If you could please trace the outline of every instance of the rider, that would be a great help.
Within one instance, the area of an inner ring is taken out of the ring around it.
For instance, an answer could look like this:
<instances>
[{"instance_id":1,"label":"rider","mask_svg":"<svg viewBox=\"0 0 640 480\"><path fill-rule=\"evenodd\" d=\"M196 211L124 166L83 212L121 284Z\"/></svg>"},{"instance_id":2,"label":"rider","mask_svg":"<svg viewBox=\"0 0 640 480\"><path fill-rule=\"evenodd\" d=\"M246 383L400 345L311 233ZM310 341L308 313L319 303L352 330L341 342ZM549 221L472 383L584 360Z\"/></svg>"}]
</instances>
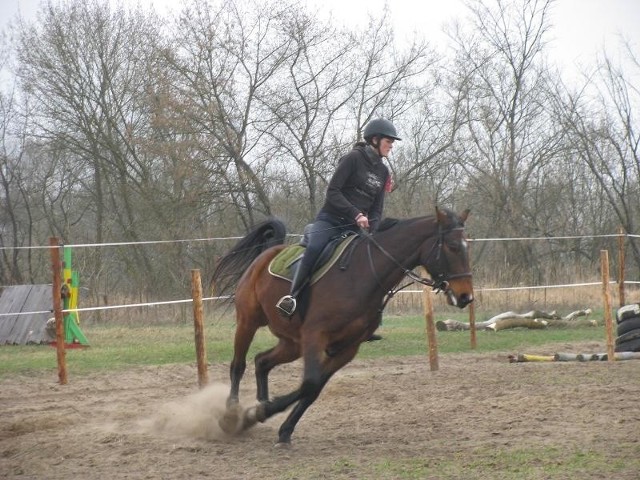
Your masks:
<instances>
[{"instance_id":1,"label":"rider","mask_svg":"<svg viewBox=\"0 0 640 480\"><path fill-rule=\"evenodd\" d=\"M313 271L315 264L323 249L330 239L346 231L356 232L360 229L368 229L371 233L376 230L382 216L385 192L390 191L391 181L388 169L381 159L388 156L395 140L401 140L392 122L381 117L369 122L365 127L363 134L365 142L357 142L351 151L342 157L328 185L325 202L309 231L307 247L292 282L290 294L284 296L275 304L281 315L291 317L296 309L296 298L306 285Z\"/></svg>"}]
</instances>

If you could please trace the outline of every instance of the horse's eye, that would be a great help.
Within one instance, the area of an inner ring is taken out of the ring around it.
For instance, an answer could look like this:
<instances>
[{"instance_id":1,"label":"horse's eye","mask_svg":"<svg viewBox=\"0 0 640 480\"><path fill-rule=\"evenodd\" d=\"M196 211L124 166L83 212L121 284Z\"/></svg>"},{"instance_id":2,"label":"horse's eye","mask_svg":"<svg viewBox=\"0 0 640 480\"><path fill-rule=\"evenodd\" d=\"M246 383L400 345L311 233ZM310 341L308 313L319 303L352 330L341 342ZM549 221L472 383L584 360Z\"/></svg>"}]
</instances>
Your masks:
<instances>
[{"instance_id":1,"label":"horse's eye","mask_svg":"<svg viewBox=\"0 0 640 480\"><path fill-rule=\"evenodd\" d=\"M459 242L451 242L447 243L447 246L452 253L459 253L462 249L462 244Z\"/></svg>"}]
</instances>

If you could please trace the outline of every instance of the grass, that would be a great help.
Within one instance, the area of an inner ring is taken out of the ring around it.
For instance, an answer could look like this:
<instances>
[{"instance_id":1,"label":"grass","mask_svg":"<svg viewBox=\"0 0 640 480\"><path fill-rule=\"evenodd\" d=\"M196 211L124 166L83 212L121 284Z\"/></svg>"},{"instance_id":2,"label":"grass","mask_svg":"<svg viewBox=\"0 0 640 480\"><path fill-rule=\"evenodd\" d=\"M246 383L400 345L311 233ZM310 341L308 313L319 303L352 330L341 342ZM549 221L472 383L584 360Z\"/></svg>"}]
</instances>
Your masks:
<instances>
[{"instance_id":1,"label":"grass","mask_svg":"<svg viewBox=\"0 0 640 480\"><path fill-rule=\"evenodd\" d=\"M596 451L579 445L566 449L539 443L510 443L498 448L474 446L464 450L455 446L450 450L441 449L419 456L404 456L401 449L390 449L389 454L367 460L345 456L320 465L316 463L284 462L278 476L283 479L328 478L424 479L463 478L469 480L491 478L497 480L536 480L544 478L630 478L627 473L640 470L640 450L637 443L631 442L616 446L614 455L610 450ZM179 325L129 326L82 325L83 330L92 345L86 349L67 349L66 356L68 369L74 376L94 372L124 370L135 366L195 363L194 327L188 323ZM572 343L594 342L603 343L605 336L603 327L582 327L584 328L535 330L515 329L493 332L477 331L477 352L537 353L542 349L557 348L564 351ZM379 332L384 336L384 341L363 344L358 358L396 357L427 354L427 348L424 318L418 315L397 317L386 316ZM50 372L53 378L57 369L56 350L48 346L2 346L0 350L0 378L33 373ZM208 362L215 364L229 362L232 354L232 342L235 326L231 320L208 320L205 327ZM438 346L440 354L462 354L470 352L470 332L437 332ZM276 340L265 328L258 332L249 354L249 358L273 345Z\"/></svg>"},{"instance_id":2,"label":"grass","mask_svg":"<svg viewBox=\"0 0 640 480\"><path fill-rule=\"evenodd\" d=\"M132 366L189 363L195 363L195 346L193 326L189 325L123 326L82 325L83 331L92 345L85 349L66 349L67 368L75 374L107 370L125 369ZM536 353L536 348L544 345L591 341L604 341L604 327L584 327L586 328L537 330L515 329L496 332L478 331L476 352L483 352ZM363 344L357 358L372 358L427 354L427 344L424 318L420 316L385 317L379 332L385 337L383 341ZM57 369L56 350L46 345L30 346L4 346L0 348L0 377L4 376ZM205 328L207 358L210 363L222 363L231 361L235 326L233 321L225 320L207 321ZM438 352L443 354L470 352L470 332L437 332ZM256 336L249 352L248 358L275 345L275 339L267 329L261 329Z\"/></svg>"},{"instance_id":3,"label":"grass","mask_svg":"<svg viewBox=\"0 0 640 480\"><path fill-rule=\"evenodd\" d=\"M620 446L615 456L598 451L578 447L570 451L551 446L536 444L529 444L525 447L518 445L507 445L502 448L473 447L462 451L453 451L446 453L425 452L424 458L404 457L401 452L374 459L366 463L344 457L322 467L315 465L306 466L298 464L292 467L285 466L280 473L282 479L319 478L332 478L341 479L362 477L367 478L405 480L434 479L447 479L484 480L488 478L496 480L519 480L601 478L630 478L624 474L640 467L637 447L629 445Z\"/></svg>"},{"instance_id":4,"label":"grass","mask_svg":"<svg viewBox=\"0 0 640 480\"><path fill-rule=\"evenodd\" d=\"M427 457L423 459L410 459L394 458L380 459L372 466L376 478L411 479L436 478L451 478L482 479L486 478L486 472L491 472L492 478L506 480L520 480L548 478L579 478L587 474L601 473L604 478L621 471L628 471L629 465L628 456L617 459L606 457L600 452L577 450L569 454L555 447L535 446L515 446L501 449L474 448L444 457ZM631 462L640 463L635 457Z\"/></svg>"}]
</instances>

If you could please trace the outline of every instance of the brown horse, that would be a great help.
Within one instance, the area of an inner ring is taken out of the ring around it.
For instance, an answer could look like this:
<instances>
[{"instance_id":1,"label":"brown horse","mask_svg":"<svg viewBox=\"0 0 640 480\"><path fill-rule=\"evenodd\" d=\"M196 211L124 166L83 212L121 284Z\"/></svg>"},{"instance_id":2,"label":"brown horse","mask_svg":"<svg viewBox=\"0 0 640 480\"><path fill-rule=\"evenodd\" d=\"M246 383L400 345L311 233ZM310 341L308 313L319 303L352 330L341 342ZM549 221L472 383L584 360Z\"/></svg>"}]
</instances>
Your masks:
<instances>
[{"instance_id":1,"label":"brown horse","mask_svg":"<svg viewBox=\"0 0 640 480\"><path fill-rule=\"evenodd\" d=\"M365 234L354 246L347 267L335 265L316 283L309 287L300 309L305 318L296 313L291 319L280 317L275 307L277 300L289 290L289 282L269 274L268 264L283 249L286 230L281 221L271 219L254 229L220 260L213 277L213 283L222 294L226 287L237 285L234 298L237 322L234 345L234 354L230 369L231 388L225 416L219 424L227 433L236 433L294 406L279 430L278 446L289 446L295 426L309 406L314 402L331 376L355 357L361 343L367 340L379 326L386 300L405 276L445 293L449 304L462 308L474 300L464 226L469 210L457 215L450 211L436 208L436 215L397 221L391 226L372 235ZM243 411L239 404L239 386L246 367L246 355L257 330L266 325L278 339L277 346L254 357L258 404ZM268 388L268 373L278 365L294 361L303 357L303 379L298 389L270 400ZM410 270L423 265L431 278L421 278Z\"/></svg>"}]
</instances>

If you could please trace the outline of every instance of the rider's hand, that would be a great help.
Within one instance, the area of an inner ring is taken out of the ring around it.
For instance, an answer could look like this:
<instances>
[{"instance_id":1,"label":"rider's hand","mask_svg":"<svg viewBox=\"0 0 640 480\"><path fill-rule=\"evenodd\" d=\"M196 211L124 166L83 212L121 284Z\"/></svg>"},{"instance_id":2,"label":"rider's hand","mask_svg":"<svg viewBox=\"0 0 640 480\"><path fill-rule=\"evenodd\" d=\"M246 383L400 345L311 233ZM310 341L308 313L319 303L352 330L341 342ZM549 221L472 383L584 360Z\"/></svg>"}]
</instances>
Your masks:
<instances>
[{"instance_id":1,"label":"rider's hand","mask_svg":"<svg viewBox=\"0 0 640 480\"><path fill-rule=\"evenodd\" d=\"M356 223L358 227L362 229L367 230L369 229L369 221L367 216L363 214L359 214L356 218Z\"/></svg>"}]
</instances>

